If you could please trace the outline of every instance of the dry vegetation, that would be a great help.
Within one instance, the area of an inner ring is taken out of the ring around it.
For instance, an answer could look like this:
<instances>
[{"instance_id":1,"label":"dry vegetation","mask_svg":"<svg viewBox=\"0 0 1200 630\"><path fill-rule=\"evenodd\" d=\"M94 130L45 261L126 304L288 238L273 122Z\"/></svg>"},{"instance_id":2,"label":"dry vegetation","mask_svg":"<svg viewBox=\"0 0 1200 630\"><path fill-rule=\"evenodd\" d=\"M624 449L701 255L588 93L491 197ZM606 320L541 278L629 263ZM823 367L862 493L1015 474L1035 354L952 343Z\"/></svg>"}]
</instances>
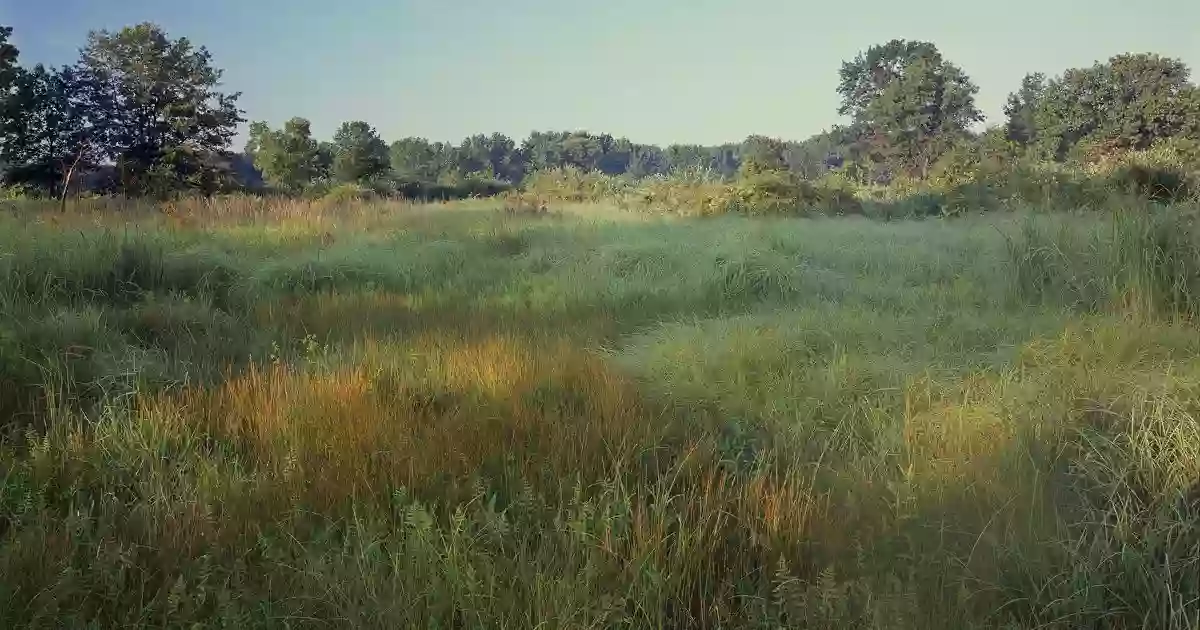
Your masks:
<instances>
[{"instance_id":1,"label":"dry vegetation","mask_svg":"<svg viewBox=\"0 0 1200 630\"><path fill-rule=\"evenodd\" d=\"M1113 217L1023 214L886 224L860 219L663 220L594 206L569 207L551 222L524 201L438 205L273 202L237 198L140 207L95 199L65 215L21 201L0 213L0 415L0 627L907 628L1196 628L1200 623L1200 335L1194 329L1200 245L1188 208L1137 208Z\"/></svg>"}]
</instances>

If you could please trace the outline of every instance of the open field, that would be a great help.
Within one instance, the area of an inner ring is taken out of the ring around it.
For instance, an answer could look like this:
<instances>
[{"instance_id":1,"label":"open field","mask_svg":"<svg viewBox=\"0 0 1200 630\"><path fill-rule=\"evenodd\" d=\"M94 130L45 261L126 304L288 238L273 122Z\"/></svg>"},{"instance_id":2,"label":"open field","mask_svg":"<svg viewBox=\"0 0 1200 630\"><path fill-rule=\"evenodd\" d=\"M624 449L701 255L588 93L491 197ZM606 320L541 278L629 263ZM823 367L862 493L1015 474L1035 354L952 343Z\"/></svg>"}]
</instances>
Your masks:
<instances>
[{"instance_id":1,"label":"open field","mask_svg":"<svg viewBox=\"0 0 1200 630\"><path fill-rule=\"evenodd\" d=\"M549 216L506 215L482 202L443 205L251 206L244 200L217 207L57 213L15 206L0 213L0 517L0 627L757 628L1197 628L1200 619L1200 334L1191 321L1200 287L1200 241L1187 207L1116 216L1014 214L885 223L861 219L663 219L587 205Z\"/></svg>"}]
</instances>

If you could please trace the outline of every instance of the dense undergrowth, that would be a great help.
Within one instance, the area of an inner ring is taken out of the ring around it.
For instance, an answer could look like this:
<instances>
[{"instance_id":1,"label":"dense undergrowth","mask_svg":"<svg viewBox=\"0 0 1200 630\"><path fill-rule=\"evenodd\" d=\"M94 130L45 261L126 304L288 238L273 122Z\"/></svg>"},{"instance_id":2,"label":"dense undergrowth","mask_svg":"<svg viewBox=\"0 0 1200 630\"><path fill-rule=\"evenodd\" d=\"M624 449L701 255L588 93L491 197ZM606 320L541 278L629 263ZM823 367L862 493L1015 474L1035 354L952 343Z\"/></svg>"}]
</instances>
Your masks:
<instances>
[{"instance_id":1,"label":"dense undergrowth","mask_svg":"<svg viewBox=\"0 0 1200 630\"><path fill-rule=\"evenodd\" d=\"M853 164L810 180L784 169L744 173L731 180L703 171L688 171L665 176L637 179L564 168L533 173L522 184L521 190L505 192L509 204L518 207L549 201L614 203L622 208L691 216L745 215L750 216L829 216L862 215L882 219L942 217L1033 207L1057 211L1110 210L1148 203L1188 203L1200 199L1200 158L1193 143L1166 142L1143 151L1126 152L1110 158L1064 164L1026 159L1016 155L974 155L968 152L952 152L940 161L927 179L898 177L885 185L867 182Z\"/></svg>"},{"instance_id":2,"label":"dense undergrowth","mask_svg":"<svg viewBox=\"0 0 1200 630\"><path fill-rule=\"evenodd\" d=\"M569 206L558 216L504 214L497 203L421 206L364 202L334 205L238 199L155 208L82 208L65 215L24 206L0 214L0 620L1 627L534 627L1193 628L1200 624L1200 335L1194 330L1200 245L1193 208L1146 206L1115 214L1002 214L937 222L848 219L675 221L592 205Z\"/></svg>"}]
</instances>

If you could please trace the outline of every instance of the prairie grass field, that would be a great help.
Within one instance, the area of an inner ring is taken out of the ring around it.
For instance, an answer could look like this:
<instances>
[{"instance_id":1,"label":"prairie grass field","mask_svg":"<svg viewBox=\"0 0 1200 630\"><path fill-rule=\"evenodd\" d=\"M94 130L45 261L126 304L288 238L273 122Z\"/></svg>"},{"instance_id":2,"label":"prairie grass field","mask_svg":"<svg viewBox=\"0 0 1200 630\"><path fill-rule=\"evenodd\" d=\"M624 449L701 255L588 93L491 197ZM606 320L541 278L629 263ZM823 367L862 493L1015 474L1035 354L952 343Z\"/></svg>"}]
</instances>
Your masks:
<instances>
[{"instance_id":1,"label":"prairie grass field","mask_svg":"<svg viewBox=\"0 0 1200 630\"><path fill-rule=\"evenodd\" d=\"M1200 234L1194 205L1133 207L1108 213L1002 212L944 220L877 221L864 218L669 218L583 203L541 216L502 212L488 200L434 204L231 200L151 206L101 201L68 212L16 201L0 213L0 628L1171 628L1200 628L1200 330Z\"/></svg>"}]
</instances>

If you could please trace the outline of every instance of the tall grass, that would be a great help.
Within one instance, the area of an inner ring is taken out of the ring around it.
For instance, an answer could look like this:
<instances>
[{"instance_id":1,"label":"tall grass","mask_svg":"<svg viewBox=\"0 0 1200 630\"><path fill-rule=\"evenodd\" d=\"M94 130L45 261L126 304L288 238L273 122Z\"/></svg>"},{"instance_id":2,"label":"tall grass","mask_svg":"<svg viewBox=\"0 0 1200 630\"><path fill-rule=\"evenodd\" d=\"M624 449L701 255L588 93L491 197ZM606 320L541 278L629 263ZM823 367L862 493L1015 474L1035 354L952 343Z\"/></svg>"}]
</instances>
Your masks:
<instances>
[{"instance_id":1,"label":"tall grass","mask_svg":"<svg viewBox=\"0 0 1200 630\"><path fill-rule=\"evenodd\" d=\"M0 394L6 421L0 454L0 627L527 627L1194 628L1200 621L1200 415L1200 338L1191 325L1191 228L1184 208L1152 215L879 223L860 219L674 221L642 218L593 206L554 221L502 212L499 203L427 207L372 206L290 215L225 209L182 224L157 213L0 214Z\"/></svg>"},{"instance_id":2,"label":"tall grass","mask_svg":"<svg viewBox=\"0 0 1200 630\"><path fill-rule=\"evenodd\" d=\"M1055 218L1028 218L1023 224L1019 234L1008 242L1013 268L1013 285L1018 296L1025 299L1058 301L1088 309L1117 309L1140 316L1172 315L1190 318L1200 313L1200 235L1197 229L1195 210L1185 206L1161 208L1151 206L1119 210L1106 222L1083 226Z\"/></svg>"}]
</instances>

